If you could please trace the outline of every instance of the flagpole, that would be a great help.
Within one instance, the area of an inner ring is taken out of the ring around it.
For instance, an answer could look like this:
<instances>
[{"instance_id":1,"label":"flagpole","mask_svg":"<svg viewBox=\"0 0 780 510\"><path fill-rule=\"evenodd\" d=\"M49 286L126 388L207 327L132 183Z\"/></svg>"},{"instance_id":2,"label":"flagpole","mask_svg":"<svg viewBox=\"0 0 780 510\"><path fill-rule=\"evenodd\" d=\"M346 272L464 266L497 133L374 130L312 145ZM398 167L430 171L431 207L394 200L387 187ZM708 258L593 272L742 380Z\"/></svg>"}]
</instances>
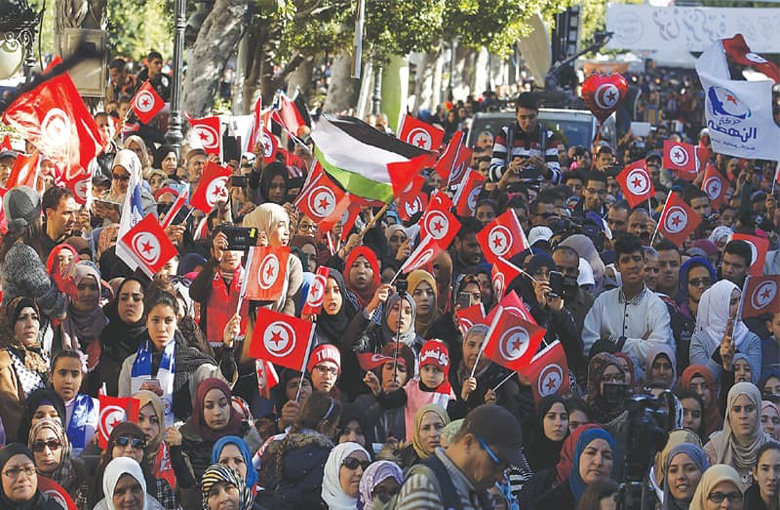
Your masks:
<instances>
[{"instance_id":1,"label":"flagpole","mask_svg":"<svg viewBox=\"0 0 780 510\"><path fill-rule=\"evenodd\" d=\"M495 392L506 382L513 376L517 373L513 371L512 370L508 376L507 376L500 382L494 387L493 387L491 391Z\"/></svg>"},{"instance_id":2,"label":"flagpole","mask_svg":"<svg viewBox=\"0 0 780 510\"><path fill-rule=\"evenodd\" d=\"M485 348L487 343L497 324L499 319L505 309L499 305L496 311L495 315L483 342L479 349L477 357L472 368L470 378L473 378L478 364L481 356Z\"/></svg>"},{"instance_id":3,"label":"flagpole","mask_svg":"<svg viewBox=\"0 0 780 510\"><path fill-rule=\"evenodd\" d=\"M308 359L315 330L313 326L312 326L308 340L306 352L301 370L301 376L297 390L296 394L295 401L298 402L302 386L303 381L305 378L305 369Z\"/></svg>"},{"instance_id":4,"label":"flagpole","mask_svg":"<svg viewBox=\"0 0 780 510\"><path fill-rule=\"evenodd\" d=\"M371 228L375 225L377 221L388 209L390 204L385 204L377 213L373 215L372 219L367 223L359 233L359 237L362 238L368 231Z\"/></svg>"}]
</instances>

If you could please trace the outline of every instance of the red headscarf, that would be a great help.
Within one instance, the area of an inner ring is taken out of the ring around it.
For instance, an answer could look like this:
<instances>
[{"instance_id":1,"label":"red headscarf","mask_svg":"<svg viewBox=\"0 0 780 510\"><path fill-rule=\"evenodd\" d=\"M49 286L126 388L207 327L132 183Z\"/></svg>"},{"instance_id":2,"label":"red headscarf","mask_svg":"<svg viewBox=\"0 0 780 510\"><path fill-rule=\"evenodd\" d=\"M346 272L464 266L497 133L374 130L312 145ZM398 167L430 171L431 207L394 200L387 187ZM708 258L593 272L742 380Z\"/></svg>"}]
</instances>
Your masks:
<instances>
[{"instance_id":1,"label":"red headscarf","mask_svg":"<svg viewBox=\"0 0 780 510\"><path fill-rule=\"evenodd\" d=\"M714 379L709 369L703 365L691 365L683 371L681 379L681 385L683 389L690 391L692 379L697 376L701 376L705 381L711 393L711 402L704 411L704 423L706 435L709 436L711 433L721 429L722 421L717 401L717 393Z\"/></svg>"},{"instance_id":2,"label":"red headscarf","mask_svg":"<svg viewBox=\"0 0 780 510\"><path fill-rule=\"evenodd\" d=\"M381 284L378 260L375 253L369 248L365 246L361 246L352 250L346 258L343 272L346 287L356 295L358 302L361 307L365 307L372 299L377 289ZM350 271L353 264L359 256L363 256L368 262L373 272L373 279L370 285L362 292L357 289L352 282L350 276Z\"/></svg>"},{"instance_id":3,"label":"red headscarf","mask_svg":"<svg viewBox=\"0 0 780 510\"><path fill-rule=\"evenodd\" d=\"M563 483L569 476L573 467L573 461L578 440L582 433L590 429L601 428L599 425L592 423L583 424L576 428L564 441L560 454L559 461L556 466L558 484Z\"/></svg>"},{"instance_id":4,"label":"red headscarf","mask_svg":"<svg viewBox=\"0 0 780 510\"><path fill-rule=\"evenodd\" d=\"M191 419L199 434L205 441L215 441L224 436L231 435L241 436L241 418L239 414L232 405L232 397L230 389L224 381L216 378L207 378L202 381L198 387L197 394L194 404ZM231 415L227 426L220 430L214 430L208 427L204 418L204 401L207 394L211 389L218 389L224 394L227 400Z\"/></svg>"}]
</instances>

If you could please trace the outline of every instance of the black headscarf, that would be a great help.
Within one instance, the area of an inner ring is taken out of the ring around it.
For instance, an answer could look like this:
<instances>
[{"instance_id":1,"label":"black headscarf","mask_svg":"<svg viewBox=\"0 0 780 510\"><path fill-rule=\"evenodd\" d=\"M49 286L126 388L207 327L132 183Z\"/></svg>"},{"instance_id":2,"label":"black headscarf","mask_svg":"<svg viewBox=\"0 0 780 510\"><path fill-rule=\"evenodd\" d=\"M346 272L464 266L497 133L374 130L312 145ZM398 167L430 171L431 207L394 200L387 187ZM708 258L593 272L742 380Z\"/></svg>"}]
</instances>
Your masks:
<instances>
[{"instance_id":1,"label":"black headscarf","mask_svg":"<svg viewBox=\"0 0 780 510\"><path fill-rule=\"evenodd\" d=\"M559 460L560 454L565 438L558 441L554 441L548 438L544 431L544 418L546 414L554 404L560 403L566 408L565 400L558 395L550 395L541 399L537 408L537 413L524 423L523 437L530 438L526 442L525 455L530 467L535 472L555 467Z\"/></svg>"},{"instance_id":2,"label":"black headscarf","mask_svg":"<svg viewBox=\"0 0 780 510\"><path fill-rule=\"evenodd\" d=\"M41 494L40 490L36 490L31 499L25 502L18 503L10 500L5 493L0 483L0 507L4 510L32 510L47 509L51 507L46 498ZM14 456L20 454L27 456L34 465L34 459L33 455L27 447L19 443L11 443L0 449L0 473L4 471L7 463Z\"/></svg>"},{"instance_id":3,"label":"black headscarf","mask_svg":"<svg viewBox=\"0 0 780 510\"><path fill-rule=\"evenodd\" d=\"M532 307L538 305L532 282L529 276L533 276L536 271L542 267L547 267L550 272L558 269L551 256L545 252L540 252L532 256L523 269L528 275L522 274L509 283L507 288L507 292L514 290L523 300L527 304Z\"/></svg>"},{"instance_id":4,"label":"black headscarf","mask_svg":"<svg viewBox=\"0 0 780 510\"><path fill-rule=\"evenodd\" d=\"M157 148L154 154L153 165L153 169L161 169L163 160L172 152L174 153L176 152L175 148L169 145L164 144ZM175 176L175 170L174 173Z\"/></svg>"},{"instance_id":5,"label":"black headscarf","mask_svg":"<svg viewBox=\"0 0 780 510\"><path fill-rule=\"evenodd\" d=\"M352 303L347 295L347 291L344 279L341 273L334 269L330 268L328 277L336 281L342 298L342 304L337 314L331 316L323 310L317 317L316 328L316 332L320 343L330 342L339 345L348 326L357 313Z\"/></svg>"},{"instance_id":6,"label":"black headscarf","mask_svg":"<svg viewBox=\"0 0 780 510\"><path fill-rule=\"evenodd\" d=\"M285 193L282 200L283 204L286 200L287 191L290 187L289 178L289 172L284 164L276 162L274 162L267 165L263 171L260 183L260 194L265 202L271 202L268 198L268 192L272 181L277 175L283 177L285 184Z\"/></svg>"},{"instance_id":7,"label":"black headscarf","mask_svg":"<svg viewBox=\"0 0 780 510\"><path fill-rule=\"evenodd\" d=\"M137 322L127 323L120 318L118 312L119 296L124 285L131 281L137 282L145 292L146 283L135 277L128 277L118 286L115 298L104 307L104 312L109 321L101 333L101 340L103 352L113 360L120 362L138 350L141 338L146 329L145 321L143 316Z\"/></svg>"},{"instance_id":8,"label":"black headscarf","mask_svg":"<svg viewBox=\"0 0 780 510\"><path fill-rule=\"evenodd\" d=\"M17 439L21 441L27 441L31 427L31 422L36 411L42 405L51 405L57 410L63 430L67 430L66 422L66 411L64 403L61 397L50 387L34 390L28 397L25 402L25 407L19 425L19 429L17 435Z\"/></svg>"}]
</instances>

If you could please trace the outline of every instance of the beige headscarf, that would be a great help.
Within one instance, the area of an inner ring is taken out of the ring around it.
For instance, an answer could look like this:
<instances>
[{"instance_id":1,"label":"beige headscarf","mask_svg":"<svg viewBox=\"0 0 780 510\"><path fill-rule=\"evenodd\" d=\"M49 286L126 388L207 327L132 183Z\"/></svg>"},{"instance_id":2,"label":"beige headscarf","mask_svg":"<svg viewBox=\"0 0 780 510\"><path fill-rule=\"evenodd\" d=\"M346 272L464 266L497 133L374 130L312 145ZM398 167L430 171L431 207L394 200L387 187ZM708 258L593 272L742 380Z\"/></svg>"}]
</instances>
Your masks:
<instances>
[{"instance_id":1,"label":"beige headscarf","mask_svg":"<svg viewBox=\"0 0 780 510\"><path fill-rule=\"evenodd\" d=\"M763 431L760 419L761 409L761 394L756 386L748 382L740 382L731 387L728 394L724 423L722 431L716 432L711 435L709 444L715 451L714 463L728 464L740 471L750 471L756 463L758 450L762 445L770 440L769 436ZM755 428L748 437L741 440L733 433L730 418L730 411L733 407L736 400L741 395L746 395L757 410L757 418Z\"/></svg>"},{"instance_id":2,"label":"beige headscarf","mask_svg":"<svg viewBox=\"0 0 780 510\"><path fill-rule=\"evenodd\" d=\"M126 138L123 144L125 148L129 149L130 144L134 143L139 146L142 152L142 157L139 158L143 171L146 172L151 169L151 163L149 155L149 151L146 144L143 139L139 136L135 135L131 135Z\"/></svg>"},{"instance_id":3,"label":"beige headscarf","mask_svg":"<svg viewBox=\"0 0 780 510\"><path fill-rule=\"evenodd\" d=\"M264 232L267 234L281 221L285 221L289 222L289 216L284 208L278 204L270 203L264 203L256 208L250 213L244 217L242 225L245 227L254 227L258 229L260 233Z\"/></svg>"},{"instance_id":4,"label":"beige headscarf","mask_svg":"<svg viewBox=\"0 0 780 510\"><path fill-rule=\"evenodd\" d=\"M670 432L667 442L662 451L656 454L656 459L654 467L654 472L657 483L661 488L664 477L664 470L669 454L674 447L683 443L690 443L702 448L701 440L698 435L691 431L686 429L678 429Z\"/></svg>"},{"instance_id":5,"label":"beige headscarf","mask_svg":"<svg viewBox=\"0 0 780 510\"><path fill-rule=\"evenodd\" d=\"M415 324L415 330L418 335L422 337L439 315L439 302L438 291L434 277L426 271L422 270L413 270L407 277L409 293L413 296L415 291L421 282L425 282L429 284L434 294L434 302L431 311L424 315L420 313L419 309L417 310Z\"/></svg>"},{"instance_id":6,"label":"beige headscarf","mask_svg":"<svg viewBox=\"0 0 780 510\"><path fill-rule=\"evenodd\" d=\"M729 465L723 464L718 464L712 466L706 470L699 482L692 499L689 510L705 510L708 494L720 483L726 481L731 481L744 495L744 488L739 474L734 468Z\"/></svg>"},{"instance_id":7,"label":"beige headscarf","mask_svg":"<svg viewBox=\"0 0 780 510\"><path fill-rule=\"evenodd\" d=\"M119 166L123 168L131 175L138 175L139 179L142 174L142 166L136 154L132 150L126 149L118 151L112 163L111 167L112 171L114 167ZM112 181L112 185L107 197L108 200L119 203L124 203L125 193L119 193L114 187L114 181Z\"/></svg>"},{"instance_id":8,"label":"beige headscarf","mask_svg":"<svg viewBox=\"0 0 780 510\"><path fill-rule=\"evenodd\" d=\"M413 447L420 459L426 459L431 456L425 451L420 438L420 429L423 417L429 412L433 412L438 415L443 422L445 426L450 423L450 419L446 411L439 404L428 404L419 408L415 415L413 437Z\"/></svg>"},{"instance_id":9,"label":"beige headscarf","mask_svg":"<svg viewBox=\"0 0 780 510\"><path fill-rule=\"evenodd\" d=\"M141 390L133 395L139 402L139 409L140 409L151 403L160 426L160 430L157 436L149 441L145 448L145 456L153 466L165 432L165 420L163 403L158 395L148 390Z\"/></svg>"}]
</instances>

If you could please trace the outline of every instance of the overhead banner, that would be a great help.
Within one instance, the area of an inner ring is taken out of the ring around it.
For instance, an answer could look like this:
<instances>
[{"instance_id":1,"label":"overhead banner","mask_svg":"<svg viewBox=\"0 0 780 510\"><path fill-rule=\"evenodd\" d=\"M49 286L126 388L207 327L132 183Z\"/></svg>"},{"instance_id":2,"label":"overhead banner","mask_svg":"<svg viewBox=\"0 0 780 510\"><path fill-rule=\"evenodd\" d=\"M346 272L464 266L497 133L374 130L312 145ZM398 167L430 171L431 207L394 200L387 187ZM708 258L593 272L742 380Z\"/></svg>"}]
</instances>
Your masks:
<instances>
[{"instance_id":1,"label":"overhead banner","mask_svg":"<svg viewBox=\"0 0 780 510\"><path fill-rule=\"evenodd\" d=\"M665 50L702 52L719 40L732 37L738 33L742 33L747 43L754 52L765 53L776 53L780 47L780 8L730 8L708 7L653 7L649 5L608 4L606 16L606 30L615 34L606 46L610 49L643 50Z\"/></svg>"}]
</instances>

